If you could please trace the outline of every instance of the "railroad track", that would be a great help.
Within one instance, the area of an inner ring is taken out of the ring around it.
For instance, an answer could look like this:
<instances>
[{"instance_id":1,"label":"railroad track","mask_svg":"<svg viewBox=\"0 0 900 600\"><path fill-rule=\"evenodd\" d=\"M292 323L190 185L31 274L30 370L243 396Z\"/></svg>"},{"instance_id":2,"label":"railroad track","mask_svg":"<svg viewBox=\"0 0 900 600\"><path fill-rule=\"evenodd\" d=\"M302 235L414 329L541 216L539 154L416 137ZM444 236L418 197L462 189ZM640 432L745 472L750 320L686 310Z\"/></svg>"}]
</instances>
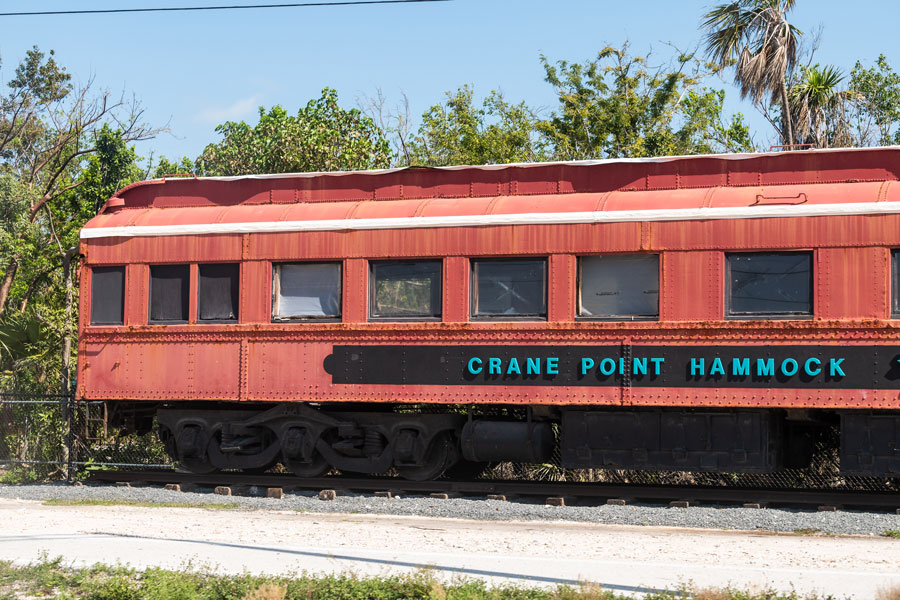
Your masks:
<instances>
[{"instance_id":1,"label":"railroad track","mask_svg":"<svg viewBox=\"0 0 900 600\"><path fill-rule=\"evenodd\" d=\"M397 478L335 476L300 478L287 474L259 474L227 473L199 474L174 471L99 471L92 474L87 483L111 483L190 486L242 490L253 488L269 488L291 491L299 490L374 493L390 492L395 495L420 495L445 494L449 496L501 496L505 498L543 498L549 503L595 504L602 501L611 504L643 503L685 506L696 504L716 504L737 505L753 508L768 506L816 508L820 510L852 509L874 509L900 513L900 493L819 489L763 489L665 485L659 486L601 483L582 483L494 480L455 480L414 482Z\"/></svg>"}]
</instances>

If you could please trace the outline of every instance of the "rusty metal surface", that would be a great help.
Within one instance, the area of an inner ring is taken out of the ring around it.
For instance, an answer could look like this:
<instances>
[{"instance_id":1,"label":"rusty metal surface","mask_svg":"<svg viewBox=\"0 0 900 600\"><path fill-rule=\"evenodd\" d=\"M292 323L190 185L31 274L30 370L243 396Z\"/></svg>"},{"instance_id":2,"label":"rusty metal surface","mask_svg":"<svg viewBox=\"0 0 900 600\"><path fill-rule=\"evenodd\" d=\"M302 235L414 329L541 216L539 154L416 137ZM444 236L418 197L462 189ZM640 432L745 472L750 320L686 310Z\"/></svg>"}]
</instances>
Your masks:
<instances>
[{"instance_id":1,"label":"rusty metal surface","mask_svg":"<svg viewBox=\"0 0 900 600\"><path fill-rule=\"evenodd\" d=\"M268 204L405 200L440 198L476 198L632 191L672 190L698 188L790 185L898 180L898 151L895 147L852 151L809 151L763 154L737 159L720 156L703 156L641 161L603 161L587 163L561 163L442 169L414 169L367 173L339 173L286 176L282 178L243 178L231 181L204 179L186 179L140 182L118 192L115 197L125 199L125 207L217 207L244 204L264 205Z\"/></svg>"},{"instance_id":2,"label":"rusty metal surface","mask_svg":"<svg viewBox=\"0 0 900 600\"><path fill-rule=\"evenodd\" d=\"M724 257L721 252L707 251L694 251L692 252L668 252L663 255L663 260L660 296L661 312L660 317L662 321L712 321L724 319Z\"/></svg>"},{"instance_id":3,"label":"rusty metal surface","mask_svg":"<svg viewBox=\"0 0 900 600\"><path fill-rule=\"evenodd\" d=\"M824 319L840 319L851 315L863 318L885 319L889 317L890 309L890 252L888 248L876 247L872 248L821 248L816 252L814 309L816 315Z\"/></svg>"},{"instance_id":4,"label":"rusty metal surface","mask_svg":"<svg viewBox=\"0 0 900 600\"><path fill-rule=\"evenodd\" d=\"M321 366L335 344L447 344L619 344L626 340L634 344L665 343L688 345L714 342L761 346L790 343L829 343L837 345L900 344L900 329L878 326L876 322L859 322L854 326L808 322L765 323L693 324L679 327L658 323L635 323L626 328L614 323L544 324L532 323L495 325L401 324L382 323L353 326L337 323L298 328L280 324L233 326L174 325L164 332L151 326L136 328L106 328L107 335L91 329L81 341L82 356L79 391L83 398L166 400L192 399L282 401L382 401L413 403L471 403L620 404L623 400L620 388L551 387L547 388L435 385L333 385ZM900 408L900 392L887 390L631 388L625 401L638 405L715 406L756 406L814 408L863 407Z\"/></svg>"},{"instance_id":5,"label":"rusty metal surface","mask_svg":"<svg viewBox=\"0 0 900 600\"><path fill-rule=\"evenodd\" d=\"M574 403L703 406L900 407L897 392L864 390L533 388L332 385L321 364L333 344L747 344L900 344L900 322L889 320L890 248L900 247L900 214L638 223L612 223L273 233L89 239L82 242L86 265L127 265L124 327L89 327L90 277L82 277L78 385L83 398L158 400L311 400L464 403ZM623 210L900 201L898 148L847 152L789 152L737 160L701 156L662 161L417 170L224 181L195 179L138 184L120 193L126 205L94 218L87 227ZM814 319L802 321L724 321L725 264L723 250L814 250L815 256ZM576 322L578 255L640 251L661 253L660 322ZM548 321L532 323L469 323L469 256L549 256ZM368 259L444 257L443 323L368 323ZM272 261L343 260L342 323L271 323ZM197 262L241 262L240 323L233 325L196 324ZM192 263L188 325L147 326L149 264Z\"/></svg>"}]
</instances>

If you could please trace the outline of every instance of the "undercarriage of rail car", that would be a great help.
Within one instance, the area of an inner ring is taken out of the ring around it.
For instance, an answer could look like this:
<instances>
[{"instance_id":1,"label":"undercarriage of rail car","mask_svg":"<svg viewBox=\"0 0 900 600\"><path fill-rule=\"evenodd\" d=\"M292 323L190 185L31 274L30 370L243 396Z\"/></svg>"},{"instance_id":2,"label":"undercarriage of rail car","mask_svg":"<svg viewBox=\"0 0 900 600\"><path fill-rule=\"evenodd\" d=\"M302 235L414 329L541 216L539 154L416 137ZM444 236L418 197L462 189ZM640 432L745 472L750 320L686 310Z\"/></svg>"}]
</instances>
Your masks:
<instances>
[{"instance_id":1,"label":"undercarriage of rail car","mask_svg":"<svg viewBox=\"0 0 900 600\"><path fill-rule=\"evenodd\" d=\"M233 407L223 404L156 405L113 403L110 418L123 429L147 434L155 425L172 461L190 471L203 474L227 469L261 473L278 464L299 477L318 477L334 469L347 473L380 474L393 471L402 478L419 481L476 474L489 464L503 462L546 464L556 461L564 469L586 468L701 472L764 473L807 467L828 431L840 427L839 455L842 475L895 476L900 472L900 414L857 411L666 409L631 409L596 407L507 406L433 407L381 404L372 405L288 403Z\"/></svg>"}]
</instances>

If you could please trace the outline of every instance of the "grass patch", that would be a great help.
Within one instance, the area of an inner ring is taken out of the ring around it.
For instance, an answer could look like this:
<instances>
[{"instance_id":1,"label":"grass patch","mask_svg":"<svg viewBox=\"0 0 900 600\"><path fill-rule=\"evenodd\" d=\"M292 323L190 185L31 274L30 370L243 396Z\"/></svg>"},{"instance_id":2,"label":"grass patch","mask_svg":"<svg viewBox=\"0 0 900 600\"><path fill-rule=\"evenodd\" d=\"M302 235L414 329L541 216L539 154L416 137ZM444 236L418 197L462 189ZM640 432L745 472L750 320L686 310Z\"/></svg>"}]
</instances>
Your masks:
<instances>
[{"instance_id":1,"label":"grass patch","mask_svg":"<svg viewBox=\"0 0 900 600\"><path fill-rule=\"evenodd\" d=\"M199 508L221 510L226 510L241 509L240 505L236 503L212 503L190 502L153 502L139 501L124 499L109 500L99 499L45 499L42 504L49 506L125 506L148 507L177 508Z\"/></svg>"},{"instance_id":2,"label":"grass patch","mask_svg":"<svg viewBox=\"0 0 900 600\"><path fill-rule=\"evenodd\" d=\"M182 600L283 600L304 599L327 600L606 600L624 600L628 597L590 585L575 587L562 586L552 589L535 589L514 585L492 586L478 580L456 579L449 583L441 582L430 571L422 571L412 575L364 578L347 575L282 577L243 575L228 576L206 571L175 571L160 569L137 571L129 568L98 565L89 568L77 569L66 566L60 558L49 560L45 559L21 568L0 560L0 598L46 597L79 598L94 600L167 600L175 598ZM768 591L750 593L730 590L682 590L644 595L645 600L680 600L686 598L701 600L821 600L815 596L800 596L794 593L784 594Z\"/></svg>"},{"instance_id":3,"label":"grass patch","mask_svg":"<svg viewBox=\"0 0 900 600\"><path fill-rule=\"evenodd\" d=\"M883 537L893 538L896 539L900 539L900 530L886 530L879 534Z\"/></svg>"},{"instance_id":4,"label":"grass patch","mask_svg":"<svg viewBox=\"0 0 900 600\"><path fill-rule=\"evenodd\" d=\"M799 535L814 535L821 534L822 530L815 528L800 528L794 530L793 533Z\"/></svg>"}]
</instances>

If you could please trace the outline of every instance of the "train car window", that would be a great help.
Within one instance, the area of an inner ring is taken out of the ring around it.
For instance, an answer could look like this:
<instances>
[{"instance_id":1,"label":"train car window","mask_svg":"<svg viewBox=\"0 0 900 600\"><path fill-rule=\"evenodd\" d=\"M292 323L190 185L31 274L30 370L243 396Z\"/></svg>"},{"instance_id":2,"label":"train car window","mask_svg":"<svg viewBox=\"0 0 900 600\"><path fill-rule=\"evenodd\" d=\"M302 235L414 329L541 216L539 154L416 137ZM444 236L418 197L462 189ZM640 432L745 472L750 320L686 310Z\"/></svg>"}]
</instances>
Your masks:
<instances>
[{"instance_id":1,"label":"train car window","mask_svg":"<svg viewBox=\"0 0 900 600\"><path fill-rule=\"evenodd\" d=\"M777 253L726 253L727 273L726 307L727 316L732 318L803 317L812 315L812 252L781 252Z\"/></svg>"},{"instance_id":2,"label":"train car window","mask_svg":"<svg viewBox=\"0 0 900 600\"><path fill-rule=\"evenodd\" d=\"M123 325L124 309L125 266L116 267L95 267L91 269L91 325Z\"/></svg>"},{"instance_id":3,"label":"train car window","mask_svg":"<svg viewBox=\"0 0 900 600\"><path fill-rule=\"evenodd\" d=\"M399 319L423 320L438 319L442 316L442 298L441 294L442 266L441 261L381 261L371 262L370 293L370 318L394 320Z\"/></svg>"},{"instance_id":4,"label":"train car window","mask_svg":"<svg viewBox=\"0 0 900 600\"><path fill-rule=\"evenodd\" d=\"M341 263L333 263L313 263L279 264L273 265L273 318L276 320L341 318Z\"/></svg>"},{"instance_id":5,"label":"train car window","mask_svg":"<svg viewBox=\"0 0 900 600\"><path fill-rule=\"evenodd\" d=\"M891 251L892 271L892 318L900 318L900 250L896 250L896 249Z\"/></svg>"},{"instance_id":6,"label":"train car window","mask_svg":"<svg viewBox=\"0 0 900 600\"><path fill-rule=\"evenodd\" d=\"M547 318L547 259L541 259L484 259L472 261L472 285L471 316L477 318L529 318L534 319Z\"/></svg>"},{"instance_id":7,"label":"train car window","mask_svg":"<svg viewBox=\"0 0 900 600\"><path fill-rule=\"evenodd\" d=\"M190 276L190 265L150 265L150 323L183 323L188 321L189 282Z\"/></svg>"},{"instance_id":8,"label":"train car window","mask_svg":"<svg viewBox=\"0 0 900 600\"><path fill-rule=\"evenodd\" d=\"M579 317L622 320L657 319L659 314L659 254L634 254L632 255L616 255L584 256L579 259Z\"/></svg>"},{"instance_id":9,"label":"train car window","mask_svg":"<svg viewBox=\"0 0 900 600\"><path fill-rule=\"evenodd\" d=\"M239 291L239 264L208 264L198 266L199 275L198 286L198 322L232 322L238 320Z\"/></svg>"}]
</instances>

